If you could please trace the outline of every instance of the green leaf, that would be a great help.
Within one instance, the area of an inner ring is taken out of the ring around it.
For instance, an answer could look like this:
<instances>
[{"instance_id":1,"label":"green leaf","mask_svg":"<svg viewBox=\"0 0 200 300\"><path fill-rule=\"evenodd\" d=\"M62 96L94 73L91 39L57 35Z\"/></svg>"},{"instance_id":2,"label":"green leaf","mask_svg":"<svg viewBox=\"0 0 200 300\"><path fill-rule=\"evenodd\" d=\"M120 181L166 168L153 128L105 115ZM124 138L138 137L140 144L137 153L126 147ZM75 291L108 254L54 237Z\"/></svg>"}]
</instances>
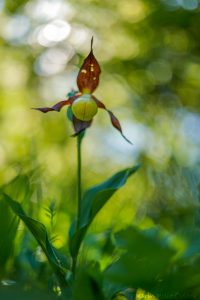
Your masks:
<instances>
[{"instance_id":1,"label":"green leaf","mask_svg":"<svg viewBox=\"0 0 200 300\"><path fill-rule=\"evenodd\" d=\"M53 247L50 241L48 236L47 231L44 225L38 221L33 219L26 215L21 206L18 202L11 199L8 195L4 194L2 196L6 201L11 208L14 213L21 219L32 234L39 244L44 252L49 262L53 268L63 281L66 275L67 270L66 268L66 264L63 264L63 255L59 254L58 250Z\"/></svg>"},{"instance_id":2,"label":"green leaf","mask_svg":"<svg viewBox=\"0 0 200 300\"><path fill-rule=\"evenodd\" d=\"M176 299L186 300L191 299L199 299L199 289L200 271L200 266L199 262L195 260L192 263L187 260L183 260L183 261L175 264L169 267L169 268L156 285L151 286L151 292L160 300L172 299L176 297ZM197 297L196 292L198 295Z\"/></svg>"},{"instance_id":3,"label":"green leaf","mask_svg":"<svg viewBox=\"0 0 200 300\"><path fill-rule=\"evenodd\" d=\"M16 199L21 203L25 201L26 201L27 197L30 198L33 193L33 187L31 184L31 180L33 177L34 171L30 171L29 173L23 174L18 175L9 182L3 186L1 188L3 192L11 197L11 198Z\"/></svg>"},{"instance_id":4,"label":"green leaf","mask_svg":"<svg viewBox=\"0 0 200 300\"><path fill-rule=\"evenodd\" d=\"M5 271L4 269L8 260L13 253L14 247L15 238L17 231L19 221L18 223L17 217L12 215L9 207L4 199L0 199L0 238L1 236L0 243L0 277Z\"/></svg>"},{"instance_id":5,"label":"green leaf","mask_svg":"<svg viewBox=\"0 0 200 300\"><path fill-rule=\"evenodd\" d=\"M133 227L125 230L121 231L115 235L116 245L123 253L120 258L107 269L104 273L104 283L106 294L111 297L117 291L121 290L125 287L135 288L136 289L140 288L156 296L160 300L177 298L178 299L195 299L195 293L199 293L198 289L199 285L200 271L199 272L200 260L199 256L193 256L189 261L182 243L178 244L179 236L177 237L165 231L158 227L154 227L146 230L143 230ZM183 256L179 256L181 252Z\"/></svg>"},{"instance_id":6,"label":"green leaf","mask_svg":"<svg viewBox=\"0 0 200 300\"><path fill-rule=\"evenodd\" d=\"M76 300L80 300L84 299L91 300L105 300L105 298L102 289L102 278L100 270L98 265L96 264L92 266L88 265L87 268L79 268L79 269L76 275L76 280L74 281L73 290L73 299Z\"/></svg>"},{"instance_id":7,"label":"green leaf","mask_svg":"<svg viewBox=\"0 0 200 300\"><path fill-rule=\"evenodd\" d=\"M107 202L115 192L125 184L128 178L138 170L140 166L138 165L131 168L128 168L119 172L115 174L110 178L102 183L95 186L86 191L81 201L81 206L80 225L77 231L71 229L70 236L70 250L72 257L77 256L80 246L88 228L93 220L97 214L101 209Z\"/></svg>"},{"instance_id":8,"label":"green leaf","mask_svg":"<svg viewBox=\"0 0 200 300\"><path fill-rule=\"evenodd\" d=\"M180 230L176 233L187 243L187 247L183 257L186 258L194 257L195 255L199 255L200 253L200 229L195 227L188 226L188 227L185 226Z\"/></svg>"},{"instance_id":9,"label":"green leaf","mask_svg":"<svg viewBox=\"0 0 200 300\"><path fill-rule=\"evenodd\" d=\"M0 299L13 300L34 300L38 299L47 300L57 300L61 298L59 297L57 297L53 292L40 290L38 287L38 285L34 290L33 286L32 288L27 290L27 287L22 288L22 287L18 285L20 284L13 286L1 286L0 289Z\"/></svg>"},{"instance_id":10,"label":"green leaf","mask_svg":"<svg viewBox=\"0 0 200 300\"><path fill-rule=\"evenodd\" d=\"M135 227L132 227L125 230L121 231L115 235L117 245L122 249L123 253L119 260L112 264L104 273L105 287L110 287L107 290L107 294L111 296L116 287L123 285L126 287L128 286L132 288L141 288L147 291L151 292L153 287L157 284L162 273L165 272L170 265L176 251L166 244L165 238L162 237L162 231L158 229L150 232L142 231Z\"/></svg>"}]
</instances>

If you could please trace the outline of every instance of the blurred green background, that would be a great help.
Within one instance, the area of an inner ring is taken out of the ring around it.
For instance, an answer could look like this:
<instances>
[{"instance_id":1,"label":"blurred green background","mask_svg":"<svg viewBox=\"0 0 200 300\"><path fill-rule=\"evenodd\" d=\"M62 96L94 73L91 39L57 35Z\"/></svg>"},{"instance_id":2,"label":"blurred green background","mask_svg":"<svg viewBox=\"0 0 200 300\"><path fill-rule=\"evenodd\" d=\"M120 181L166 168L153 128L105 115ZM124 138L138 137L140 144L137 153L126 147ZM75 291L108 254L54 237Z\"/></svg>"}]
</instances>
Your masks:
<instances>
[{"instance_id":1,"label":"blurred green background","mask_svg":"<svg viewBox=\"0 0 200 300\"><path fill-rule=\"evenodd\" d=\"M200 143L200 43L199 35L200 21L200 5L198 0L104 0L100 1L90 0L75 1L59 0L0 0L0 139L0 181L2 186L6 186L7 193L22 204L27 213L43 222L47 227L56 247L65 249L68 229L76 211L76 140L69 136L74 132L67 118L65 108L59 113L44 114L30 109L34 107L50 106L65 98L67 93L76 88L76 78L79 68L90 49L90 40L94 35L94 53L102 68L99 86L94 95L104 102L119 118L125 135L133 142L133 146L129 145L111 125L107 113L100 110L83 142L83 181L85 189L109 177L117 170L141 162L142 166L138 173L131 178L125 188L119 191L102 210L93 224L86 240L86 255L99 260L101 256L97 246L102 243L103 238L102 234L110 228L115 231L129 224L137 224L142 228L146 228L152 224L159 224L168 230L176 232L183 226L199 225ZM11 238L8 251L4 242L0 245L2 254L1 280L5 280L39 282L31 264L33 252L40 262L45 260L30 235L24 235L24 229L22 225L17 229L17 238ZM3 206L0 211L2 223L6 214L9 219L9 213ZM102 268L107 262L105 258L102 262ZM6 233L2 225L2 236ZM15 226L14 222L8 226Z\"/></svg>"}]
</instances>

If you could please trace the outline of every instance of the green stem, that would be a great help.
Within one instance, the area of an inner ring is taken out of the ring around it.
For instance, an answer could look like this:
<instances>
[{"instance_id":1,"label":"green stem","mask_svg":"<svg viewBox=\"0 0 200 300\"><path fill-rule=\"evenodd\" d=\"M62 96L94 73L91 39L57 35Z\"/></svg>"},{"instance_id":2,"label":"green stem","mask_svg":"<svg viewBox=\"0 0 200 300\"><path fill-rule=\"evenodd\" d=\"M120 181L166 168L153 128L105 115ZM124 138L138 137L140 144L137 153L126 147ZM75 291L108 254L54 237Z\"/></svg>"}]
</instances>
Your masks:
<instances>
[{"instance_id":1,"label":"green stem","mask_svg":"<svg viewBox=\"0 0 200 300\"><path fill-rule=\"evenodd\" d=\"M80 134L79 134L77 138L77 160L78 164L77 169L77 195L78 199L77 208L77 229L78 229L80 225L80 221L81 205L82 189L81 184L81 152L81 146L82 138Z\"/></svg>"},{"instance_id":2,"label":"green stem","mask_svg":"<svg viewBox=\"0 0 200 300\"><path fill-rule=\"evenodd\" d=\"M80 133L77 137L77 201L77 217L76 230L78 230L80 225L81 204L82 190L82 184L81 179L82 181L81 174L81 145L83 136ZM77 258L78 254L74 257L73 256L72 267L72 271L74 277L75 275L77 261Z\"/></svg>"},{"instance_id":3,"label":"green stem","mask_svg":"<svg viewBox=\"0 0 200 300\"><path fill-rule=\"evenodd\" d=\"M77 256L73 258L72 263L72 269L73 279L75 276L76 266L77 260Z\"/></svg>"}]
</instances>

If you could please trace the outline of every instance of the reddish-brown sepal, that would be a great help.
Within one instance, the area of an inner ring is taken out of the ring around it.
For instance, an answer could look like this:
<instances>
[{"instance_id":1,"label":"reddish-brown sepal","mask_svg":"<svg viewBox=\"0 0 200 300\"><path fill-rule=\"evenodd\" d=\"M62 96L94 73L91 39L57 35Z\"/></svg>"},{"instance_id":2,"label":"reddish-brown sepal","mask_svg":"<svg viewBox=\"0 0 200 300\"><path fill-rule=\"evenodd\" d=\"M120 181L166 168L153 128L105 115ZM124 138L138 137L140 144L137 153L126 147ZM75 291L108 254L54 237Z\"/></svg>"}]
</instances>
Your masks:
<instances>
[{"instance_id":1,"label":"reddish-brown sepal","mask_svg":"<svg viewBox=\"0 0 200 300\"><path fill-rule=\"evenodd\" d=\"M83 93L93 93L93 92L97 87L99 83L99 78L101 71L99 64L94 55L93 52L92 46L93 42L93 38L92 37L91 44L91 50L89 54L84 61L81 67L77 77L77 84L80 92Z\"/></svg>"}]
</instances>

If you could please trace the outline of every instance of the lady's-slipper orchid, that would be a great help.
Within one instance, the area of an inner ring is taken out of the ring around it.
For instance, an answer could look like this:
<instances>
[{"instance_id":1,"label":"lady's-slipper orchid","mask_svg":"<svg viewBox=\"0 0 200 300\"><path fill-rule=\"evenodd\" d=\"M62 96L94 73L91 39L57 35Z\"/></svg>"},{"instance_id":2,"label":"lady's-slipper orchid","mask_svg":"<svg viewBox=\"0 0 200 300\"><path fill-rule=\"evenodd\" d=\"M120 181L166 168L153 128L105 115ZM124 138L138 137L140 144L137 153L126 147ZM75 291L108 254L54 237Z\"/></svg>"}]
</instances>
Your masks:
<instances>
[{"instance_id":1,"label":"lady's-slipper orchid","mask_svg":"<svg viewBox=\"0 0 200 300\"><path fill-rule=\"evenodd\" d=\"M79 92L72 92L68 99L59 102L51 107L37 108L33 108L44 113L51 111L55 111L59 112L63 106L69 105L71 108L73 116L72 115L72 120L74 127L76 133L72 136L76 136L83 131L91 125L93 118L96 114L98 110L98 108L106 110L109 114L112 125L118 130L127 142L131 143L124 135L119 121L111 111L107 109L105 105L92 94L97 87L99 83L99 78L101 71L99 64L95 57L93 53L93 37L91 43L91 50L89 54L84 61L81 67L77 77L77 85L79 89Z\"/></svg>"}]
</instances>

